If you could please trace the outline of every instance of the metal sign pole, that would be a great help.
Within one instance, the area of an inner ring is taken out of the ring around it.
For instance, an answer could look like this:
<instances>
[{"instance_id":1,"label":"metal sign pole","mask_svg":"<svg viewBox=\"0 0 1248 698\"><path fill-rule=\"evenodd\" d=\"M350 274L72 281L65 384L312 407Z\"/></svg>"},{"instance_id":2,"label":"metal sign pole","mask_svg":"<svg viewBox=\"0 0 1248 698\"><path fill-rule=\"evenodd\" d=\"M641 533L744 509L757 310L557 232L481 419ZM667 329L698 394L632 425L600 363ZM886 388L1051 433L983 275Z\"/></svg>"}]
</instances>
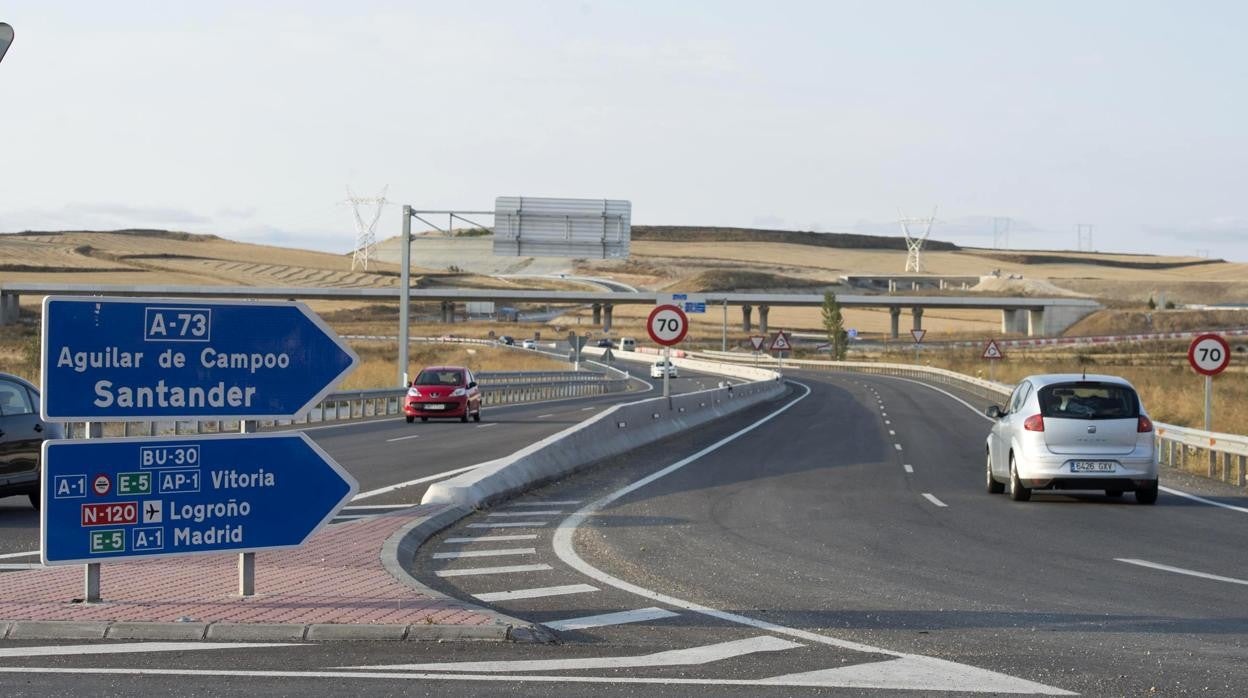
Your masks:
<instances>
[{"instance_id":1,"label":"metal sign pole","mask_svg":"<svg viewBox=\"0 0 1248 698\"><path fill-rule=\"evenodd\" d=\"M89 563L84 566L84 600L88 603L96 603L101 601L101 563ZM84 425L85 431L84 437L88 439L97 439L103 437L103 422L86 422Z\"/></svg>"},{"instance_id":2,"label":"metal sign pole","mask_svg":"<svg viewBox=\"0 0 1248 698\"><path fill-rule=\"evenodd\" d=\"M243 597L255 596L255 553L251 552L239 553L238 565L239 595ZM257 422L253 420L240 420L240 434L254 433L257 429Z\"/></svg>"},{"instance_id":3,"label":"metal sign pole","mask_svg":"<svg viewBox=\"0 0 1248 698\"><path fill-rule=\"evenodd\" d=\"M1205 376L1204 427L1204 431L1212 431L1212 423L1213 401L1212 397L1213 391L1213 378L1210 374Z\"/></svg>"},{"instance_id":4,"label":"metal sign pole","mask_svg":"<svg viewBox=\"0 0 1248 698\"><path fill-rule=\"evenodd\" d=\"M663 397L666 398L670 397L669 377L670 373L670 346L664 346L664 360L665 364L663 374Z\"/></svg>"},{"instance_id":5,"label":"metal sign pole","mask_svg":"<svg viewBox=\"0 0 1248 698\"><path fill-rule=\"evenodd\" d=\"M728 305L726 297L722 304L723 311L722 334L721 351L726 352L727 350L727 334L728 312Z\"/></svg>"},{"instance_id":6,"label":"metal sign pole","mask_svg":"<svg viewBox=\"0 0 1248 698\"><path fill-rule=\"evenodd\" d=\"M403 388L409 387L408 362L408 348L410 297L410 243L412 208L406 204L402 211L402 216L400 288L398 374L398 381Z\"/></svg>"}]
</instances>

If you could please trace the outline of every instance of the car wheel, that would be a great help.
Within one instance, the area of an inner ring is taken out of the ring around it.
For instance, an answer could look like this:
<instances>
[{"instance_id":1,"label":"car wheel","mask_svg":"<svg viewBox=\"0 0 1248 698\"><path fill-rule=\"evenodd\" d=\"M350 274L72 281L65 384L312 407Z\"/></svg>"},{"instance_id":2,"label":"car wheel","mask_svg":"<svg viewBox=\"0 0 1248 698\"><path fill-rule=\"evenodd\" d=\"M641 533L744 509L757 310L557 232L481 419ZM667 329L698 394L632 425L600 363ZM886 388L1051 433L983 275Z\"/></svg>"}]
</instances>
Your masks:
<instances>
[{"instance_id":1,"label":"car wheel","mask_svg":"<svg viewBox=\"0 0 1248 698\"><path fill-rule=\"evenodd\" d=\"M1116 489L1108 489L1105 491L1105 495L1110 498L1117 498L1122 497L1125 491Z\"/></svg>"},{"instance_id":2,"label":"car wheel","mask_svg":"<svg viewBox=\"0 0 1248 698\"><path fill-rule=\"evenodd\" d=\"M421 417L420 419L422 423L427 422L428 422L429 418L427 417Z\"/></svg>"},{"instance_id":3,"label":"car wheel","mask_svg":"<svg viewBox=\"0 0 1248 698\"><path fill-rule=\"evenodd\" d=\"M991 462L991 455L986 456L986 489L989 494L1000 494L1005 491L1005 487L1004 483L996 481L992 473Z\"/></svg>"},{"instance_id":4,"label":"car wheel","mask_svg":"<svg viewBox=\"0 0 1248 698\"><path fill-rule=\"evenodd\" d=\"M1150 484L1143 488L1137 488L1135 492L1135 496L1137 503L1141 504L1150 505L1154 504L1157 500L1159 491L1158 482L1153 480Z\"/></svg>"},{"instance_id":5,"label":"car wheel","mask_svg":"<svg viewBox=\"0 0 1248 698\"><path fill-rule=\"evenodd\" d=\"M479 423L481 420L481 414L479 406L478 409L473 414L473 421Z\"/></svg>"},{"instance_id":6,"label":"car wheel","mask_svg":"<svg viewBox=\"0 0 1248 698\"><path fill-rule=\"evenodd\" d=\"M405 416L406 422L410 424L414 422L415 417L413 416Z\"/></svg>"},{"instance_id":7,"label":"car wheel","mask_svg":"<svg viewBox=\"0 0 1248 698\"><path fill-rule=\"evenodd\" d=\"M1014 501L1028 501L1031 496L1031 489L1023 486L1018 476L1016 463L1012 453L1010 459L1010 498Z\"/></svg>"},{"instance_id":8,"label":"car wheel","mask_svg":"<svg viewBox=\"0 0 1248 698\"><path fill-rule=\"evenodd\" d=\"M28 493L28 498L33 508L37 511L39 511L41 507L41 497L39 493Z\"/></svg>"},{"instance_id":9,"label":"car wheel","mask_svg":"<svg viewBox=\"0 0 1248 698\"><path fill-rule=\"evenodd\" d=\"M460 416L461 423L467 423L469 420L469 413L466 407L464 413Z\"/></svg>"}]
</instances>

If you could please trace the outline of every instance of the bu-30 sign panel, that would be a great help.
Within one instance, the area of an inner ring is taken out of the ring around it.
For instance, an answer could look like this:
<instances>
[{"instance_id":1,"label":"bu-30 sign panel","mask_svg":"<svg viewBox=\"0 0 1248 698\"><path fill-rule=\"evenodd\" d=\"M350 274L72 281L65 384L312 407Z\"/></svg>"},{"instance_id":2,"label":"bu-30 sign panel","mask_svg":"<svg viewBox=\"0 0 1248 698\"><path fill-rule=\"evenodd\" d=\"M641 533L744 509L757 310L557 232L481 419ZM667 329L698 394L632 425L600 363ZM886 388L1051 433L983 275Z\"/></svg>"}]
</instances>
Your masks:
<instances>
[{"instance_id":1,"label":"bu-30 sign panel","mask_svg":"<svg viewBox=\"0 0 1248 698\"><path fill-rule=\"evenodd\" d=\"M50 565L99 562L108 560L202 553L241 552L297 546L323 525L357 492L357 482L303 433L272 433L268 434L189 436L152 439L99 439L44 442L41 519L43 563Z\"/></svg>"},{"instance_id":2,"label":"bu-30 sign panel","mask_svg":"<svg viewBox=\"0 0 1248 698\"><path fill-rule=\"evenodd\" d=\"M497 197L495 203L493 249L495 256L546 256L580 258L628 258L631 233L631 202L626 200L594 199L571 199L505 196Z\"/></svg>"}]
</instances>

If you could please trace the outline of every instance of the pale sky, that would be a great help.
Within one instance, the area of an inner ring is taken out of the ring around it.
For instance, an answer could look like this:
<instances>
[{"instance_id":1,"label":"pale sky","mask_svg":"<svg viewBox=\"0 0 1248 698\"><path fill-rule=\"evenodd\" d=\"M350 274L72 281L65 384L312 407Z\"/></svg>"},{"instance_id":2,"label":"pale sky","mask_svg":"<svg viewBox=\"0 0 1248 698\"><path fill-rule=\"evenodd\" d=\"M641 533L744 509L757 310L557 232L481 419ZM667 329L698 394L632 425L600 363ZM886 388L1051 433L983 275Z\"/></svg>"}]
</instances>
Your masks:
<instances>
[{"instance_id":1,"label":"pale sky","mask_svg":"<svg viewBox=\"0 0 1248 698\"><path fill-rule=\"evenodd\" d=\"M1098 250L1198 254L1248 261L1248 2L1053 1L675 2L444 2L9 1L0 10L17 37L0 67L0 230L152 227L215 233L235 239L346 252L355 241L345 187L370 195L388 184L390 200L423 208L491 209L498 194L631 199L634 224L726 225L895 234L898 208L912 216L940 206L933 238L990 247L993 216L1012 217L1011 248L1075 249L1077 223L1092 223ZM398 206L385 211L379 236L398 234Z\"/></svg>"}]
</instances>

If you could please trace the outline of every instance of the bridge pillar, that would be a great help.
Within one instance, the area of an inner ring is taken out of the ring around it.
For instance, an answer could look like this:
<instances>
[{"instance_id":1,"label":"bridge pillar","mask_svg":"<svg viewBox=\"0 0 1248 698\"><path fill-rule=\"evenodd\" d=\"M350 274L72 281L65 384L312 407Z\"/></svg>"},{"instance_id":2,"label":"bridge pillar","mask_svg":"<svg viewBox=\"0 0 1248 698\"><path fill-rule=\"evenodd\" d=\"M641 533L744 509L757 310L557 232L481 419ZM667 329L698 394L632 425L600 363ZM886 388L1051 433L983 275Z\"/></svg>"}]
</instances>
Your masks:
<instances>
[{"instance_id":1,"label":"bridge pillar","mask_svg":"<svg viewBox=\"0 0 1248 698\"><path fill-rule=\"evenodd\" d=\"M917 306L912 308L913 329L918 330L922 329L922 319L924 311L922 307Z\"/></svg>"},{"instance_id":2,"label":"bridge pillar","mask_svg":"<svg viewBox=\"0 0 1248 698\"><path fill-rule=\"evenodd\" d=\"M0 295L0 325L7 325L17 323L20 316L19 301L20 297L18 294L4 293Z\"/></svg>"},{"instance_id":3,"label":"bridge pillar","mask_svg":"<svg viewBox=\"0 0 1248 698\"><path fill-rule=\"evenodd\" d=\"M602 322L602 306L599 302L592 305L592 324L596 326Z\"/></svg>"},{"instance_id":4,"label":"bridge pillar","mask_svg":"<svg viewBox=\"0 0 1248 698\"><path fill-rule=\"evenodd\" d=\"M899 332L901 312L901 308L895 306L889 308L890 320L890 337L895 340L899 338Z\"/></svg>"},{"instance_id":5,"label":"bridge pillar","mask_svg":"<svg viewBox=\"0 0 1248 698\"><path fill-rule=\"evenodd\" d=\"M752 322L751 318L752 312L752 306L747 304L742 306L743 327L743 331L748 333L752 331Z\"/></svg>"},{"instance_id":6,"label":"bridge pillar","mask_svg":"<svg viewBox=\"0 0 1248 698\"><path fill-rule=\"evenodd\" d=\"M604 332L609 332L611 329L613 318L613 304L605 304L603 307L603 317L602 319Z\"/></svg>"},{"instance_id":7,"label":"bridge pillar","mask_svg":"<svg viewBox=\"0 0 1248 698\"><path fill-rule=\"evenodd\" d=\"M452 301L442 301L441 306L442 323L447 324L454 323L455 319L455 303Z\"/></svg>"},{"instance_id":8,"label":"bridge pillar","mask_svg":"<svg viewBox=\"0 0 1248 698\"><path fill-rule=\"evenodd\" d=\"M1026 334L1030 335L1029 326L1030 322L1029 311L1025 309L1002 309L1002 320L1001 331L1005 334Z\"/></svg>"},{"instance_id":9,"label":"bridge pillar","mask_svg":"<svg viewBox=\"0 0 1248 698\"><path fill-rule=\"evenodd\" d=\"M760 333L765 334L768 332L768 320L770 307L767 305L760 305L758 309L759 311L759 329Z\"/></svg>"}]
</instances>

